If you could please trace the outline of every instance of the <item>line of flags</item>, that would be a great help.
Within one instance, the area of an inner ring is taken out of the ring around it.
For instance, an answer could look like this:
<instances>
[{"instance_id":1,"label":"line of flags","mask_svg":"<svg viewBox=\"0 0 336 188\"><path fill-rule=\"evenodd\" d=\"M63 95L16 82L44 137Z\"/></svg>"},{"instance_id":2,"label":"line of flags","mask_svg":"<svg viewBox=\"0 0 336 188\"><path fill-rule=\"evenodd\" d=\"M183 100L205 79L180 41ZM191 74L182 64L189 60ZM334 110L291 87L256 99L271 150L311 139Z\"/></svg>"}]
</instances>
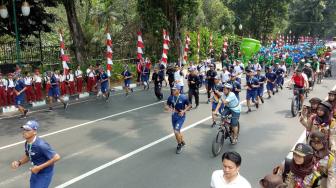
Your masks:
<instances>
[{"instance_id":1,"label":"line of flags","mask_svg":"<svg viewBox=\"0 0 336 188\"><path fill-rule=\"evenodd\" d=\"M296 38L300 42L313 42L315 38L308 36L301 36L297 38L293 35L277 34L275 39L276 43L276 47L282 47L288 44L293 44ZM113 57L112 44L113 46L112 39L110 33L106 30L106 58L107 62L106 67L107 73L110 78L111 74L113 62L112 57ZM69 63L69 56L65 54L65 46L61 30L59 34L60 46L60 58L62 62L62 66L63 68L64 74L67 74L69 70L68 61ZM163 28L163 42L161 62L168 64L168 55L170 40L168 32ZM142 39L142 34L139 30L137 33L137 59L143 62L144 47L144 43ZM183 56L183 62L187 64L189 48L191 40L188 32L185 39L185 46ZM197 59L199 62L200 54L200 34L198 31L197 36ZM265 37L261 36L261 41L264 40L270 44L273 43L273 38L269 36ZM227 53L228 45L228 41L224 37L222 50ZM212 50L213 48L213 36L210 32L209 49Z\"/></svg>"}]
</instances>

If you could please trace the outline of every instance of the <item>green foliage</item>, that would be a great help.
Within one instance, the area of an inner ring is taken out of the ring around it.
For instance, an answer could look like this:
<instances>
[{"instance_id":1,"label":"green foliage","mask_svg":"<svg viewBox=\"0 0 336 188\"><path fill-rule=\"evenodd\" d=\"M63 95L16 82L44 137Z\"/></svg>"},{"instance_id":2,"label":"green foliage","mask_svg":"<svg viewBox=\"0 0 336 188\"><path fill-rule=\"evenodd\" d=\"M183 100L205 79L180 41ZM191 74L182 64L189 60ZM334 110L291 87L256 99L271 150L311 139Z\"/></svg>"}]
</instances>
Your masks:
<instances>
[{"instance_id":1,"label":"green foliage","mask_svg":"<svg viewBox=\"0 0 336 188\"><path fill-rule=\"evenodd\" d=\"M289 14L290 15L289 20L289 26L288 28L292 30L297 36L304 35L310 35L322 37L326 36L331 37L335 35L335 24L336 14L335 10L336 6L336 1L332 0L294 0L291 7L293 7Z\"/></svg>"}]
</instances>

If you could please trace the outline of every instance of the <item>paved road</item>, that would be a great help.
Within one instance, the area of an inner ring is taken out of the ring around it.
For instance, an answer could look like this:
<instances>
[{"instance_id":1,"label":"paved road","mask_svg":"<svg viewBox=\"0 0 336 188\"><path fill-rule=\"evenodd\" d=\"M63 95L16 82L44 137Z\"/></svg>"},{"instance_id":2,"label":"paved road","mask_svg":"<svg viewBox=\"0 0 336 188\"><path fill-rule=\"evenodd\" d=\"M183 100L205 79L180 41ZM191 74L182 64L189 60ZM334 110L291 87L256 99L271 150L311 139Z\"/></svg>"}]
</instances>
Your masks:
<instances>
[{"instance_id":1,"label":"paved road","mask_svg":"<svg viewBox=\"0 0 336 188\"><path fill-rule=\"evenodd\" d=\"M221 162L220 157L214 158L211 153L211 143L217 130L210 127L210 107L205 103L206 95L202 93L201 98L202 103L199 109L188 112L185 127L189 127L184 133L187 146L181 155L175 155L175 149L176 145L174 137L171 135L170 114L163 112L163 102L157 102L152 91L139 91L128 97L119 95L113 97L110 103L95 100L72 105L66 113L60 109L50 113L39 112L34 114L29 118L39 120L42 128L39 132L56 150L63 158L56 166L56 174L53 180L52 187L63 187L64 183L68 182L70 187L90 188L94 187L99 188L111 187L119 188L180 187L187 188L208 187L212 171L221 168ZM290 91L285 89L278 94L265 102L258 110L248 114L243 113L240 120L242 128L239 143L234 146L225 144L225 150L235 150L241 153L243 161L240 173L249 180L253 187L258 187L257 181L271 170L278 162L282 161L303 131L303 127L299 126L297 118L292 118L290 112ZM16 171L11 170L9 166L11 161L19 158L23 153L23 145L19 127L25 122L14 118L0 120L0 187L11 188L27 187L29 179L28 165ZM312 92L310 96L317 96L324 98L329 90L334 87L335 80L327 79ZM165 89L166 97L169 91ZM245 105L242 111L246 111Z\"/></svg>"}]
</instances>

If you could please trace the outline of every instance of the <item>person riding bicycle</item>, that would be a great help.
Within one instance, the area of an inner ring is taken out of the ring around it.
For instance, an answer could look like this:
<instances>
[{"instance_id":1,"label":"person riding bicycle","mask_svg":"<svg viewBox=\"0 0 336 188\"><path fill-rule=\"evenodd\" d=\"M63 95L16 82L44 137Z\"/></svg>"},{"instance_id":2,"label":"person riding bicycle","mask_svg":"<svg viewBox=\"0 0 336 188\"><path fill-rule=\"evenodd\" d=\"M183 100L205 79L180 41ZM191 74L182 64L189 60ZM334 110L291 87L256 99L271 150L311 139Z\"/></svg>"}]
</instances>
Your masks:
<instances>
[{"instance_id":1,"label":"person riding bicycle","mask_svg":"<svg viewBox=\"0 0 336 188\"><path fill-rule=\"evenodd\" d=\"M300 97L301 105L300 110L303 104L304 100L305 85L307 84L305 80L303 75L302 74L302 70L298 69L296 69L296 71L294 75L293 75L291 79L290 84L293 84L294 85L294 89L297 89Z\"/></svg>"},{"instance_id":2,"label":"person riding bicycle","mask_svg":"<svg viewBox=\"0 0 336 188\"><path fill-rule=\"evenodd\" d=\"M320 64L318 60L318 57L316 56L313 57L312 65L312 69L314 73L314 80L318 79L317 78L317 75L320 71Z\"/></svg>"},{"instance_id":3,"label":"person riding bicycle","mask_svg":"<svg viewBox=\"0 0 336 188\"><path fill-rule=\"evenodd\" d=\"M217 106L217 107L213 113L216 114L220 108L221 104L224 104L224 109L221 115L224 116L231 114L232 115L230 124L232 128L233 134L233 139L232 144L236 144L238 140L238 131L239 119L241 111L241 106L237 98L233 92L231 91L233 87L232 86L231 84L226 83L224 86L223 93L218 105Z\"/></svg>"},{"instance_id":4,"label":"person riding bicycle","mask_svg":"<svg viewBox=\"0 0 336 188\"><path fill-rule=\"evenodd\" d=\"M302 71L303 73L307 75L309 86L308 88L313 87L313 81L314 83L313 78L313 70L311 69L311 65L308 63L306 63L303 68Z\"/></svg>"}]
</instances>

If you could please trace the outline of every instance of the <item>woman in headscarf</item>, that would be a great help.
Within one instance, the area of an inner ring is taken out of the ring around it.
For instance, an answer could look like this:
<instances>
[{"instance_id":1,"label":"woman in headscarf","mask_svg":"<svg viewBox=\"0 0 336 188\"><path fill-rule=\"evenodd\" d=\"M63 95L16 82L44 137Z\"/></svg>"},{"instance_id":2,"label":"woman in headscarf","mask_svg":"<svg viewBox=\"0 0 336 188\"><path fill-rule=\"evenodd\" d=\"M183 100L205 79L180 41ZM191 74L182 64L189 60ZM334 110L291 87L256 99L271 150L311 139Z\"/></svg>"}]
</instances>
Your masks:
<instances>
[{"instance_id":1,"label":"woman in headscarf","mask_svg":"<svg viewBox=\"0 0 336 188\"><path fill-rule=\"evenodd\" d=\"M275 168L272 173L276 174L281 175L284 181L287 185L287 187L292 188L318 188L320 183L320 178L321 178L320 174L314 170L315 159L314 161L313 149L309 145L302 143L298 143L295 147L293 151L293 159L286 159L285 163Z\"/></svg>"},{"instance_id":2,"label":"woman in headscarf","mask_svg":"<svg viewBox=\"0 0 336 188\"><path fill-rule=\"evenodd\" d=\"M313 148L314 152L315 162L314 168L321 174L321 188L328 188L335 187L336 185L336 180L335 169L336 171L335 157L333 153L328 149L328 141L326 137L323 133L318 131L311 132L309 144Z\"/></svg>"}]
</instances>

